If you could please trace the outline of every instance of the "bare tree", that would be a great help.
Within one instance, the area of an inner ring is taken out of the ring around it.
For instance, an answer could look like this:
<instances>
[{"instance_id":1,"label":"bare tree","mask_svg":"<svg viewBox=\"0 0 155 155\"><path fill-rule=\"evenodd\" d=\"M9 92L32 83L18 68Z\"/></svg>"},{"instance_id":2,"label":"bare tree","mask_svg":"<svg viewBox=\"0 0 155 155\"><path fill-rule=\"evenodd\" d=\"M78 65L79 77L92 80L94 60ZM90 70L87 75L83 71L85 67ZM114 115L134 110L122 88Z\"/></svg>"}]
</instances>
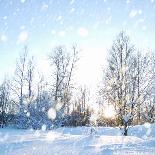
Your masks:
<instances>
[{"instance_id":1,"label":"bare tree","mask_svg":"<svg viewBox=\"0 0 155 155\"><path fill-rule=\"evenodd\" d=\"M134 83L135 78L132 78L132 74L131 74L133 67L134 61L133 57L134 47L130 42L129 38L124 32L120 32L113 44L109 54L108 67L105 74L106 75L105 79L104 94L105 95L104 99L108 104L112 104L117 112L117 121L118 125L125 127L123 133L126 137L127 134L128 126L132 117L134 106L134 105L131 99L132 99L131 93L131 83ZM133 89L133 96L134 94L134 87Z\"/></svg>"},{"instance_id":2,"label":"bare tree","mask_svg":"<svg viewBox=\"0 0 155 155\"><path fill-rule=\"evenodd\" d=\"M22 53L17 61L15 75L14 81L14 85L13 85L12 89L14 93L18 97L19 105L19 110L20 112L23 111L23 107L24 91L25 80L26 74L26 67L27 59L28 49L25 45L24 50L24 52Z\"/></svg>"},{"instance_id":3,"label":"bare tree","mask_svg":"<svg viewBox=\"0 0 155 155\"><path fill-rule=\"evenodd\" d=\"M146 109L153 107L154 107L154 96L155 76L155 59L154 54L153 56L151 52L149 52L143 55L141 54L138 59L138 64L137 71L138 76L137 85L137 101L136 99L137 105L137 124L140 124L142 121L142 119L145 107L147 107ZM151 113L151 110L150 111Z\"/></svg>"},{"instance_id":4,"label":"bare tree","mask_svg":"<svg viewBox=\"0 0 155 155\"><path fill-rule=\"evenodd\" d=\"M9 81L5 79L3 83L1 84L0 89L0 123L2 127L7 123L6 120L6 116L9 109L8 110L9 106L10 94L10 83Z\"/></svg>"},{"instance_id":5,"label":"bare tree","mask_svg":"<svg viewBox=\"0 0 155 155\"><path fill-rule=\"evenodd\" d=\"M122 31L117 37L113 44L109 54L108 66L105 72L104 88L101 90L101 94L104 94L104 102L109 104L113 104L117 113L117 125L124 126L124 135L127 136L128 126L135 122L138 124L141 122L142 113L146 103L151 101L155 75L155 68L154 70L155 61L154 56L149 53L143 55L135 50L134 46L130 42L129 37Z\"/></svg>"},{"instance_id":6,"label":"bare tree","mask_svg":"<svg viewBox=\"0 0 155 155\"><path fill-rule=\"evenodd\" d=\"M30 105L32 101L34 96L33 92L32 88L33 90L32 86L33 88L34 76L34 59L33 56L30 60L29 58L27 69L27 75L26 80L28 84L28 99Z\"/></svg>"},{"instance_id":7,"label":"bare tree","mask_svg":"<svg viewBox=\"0 0 155 155\"><path fill-rule=\"evenodd\" d=\"M63 103L62 106L61 110L64 111L65 108L68 107L69 102L71 93L71 89L72 85L71 84L72 76L75 66L76 63L78 59L77 55L78 53L77 47L75 46L72 47L72 51L73 55L71 57L71 54L67 52L66 48L63 46L59 46L54 48L51 55L50 54L50 59L52 67L53 67L54 71L52 74L54 80L53 81L52 89L53 87L54 104L54 108L57 104L57 103L61 101ZM61 114L63 113L62 111Z\"/></svg>"},{"instance_id":8,"label":"bare tree","mask_svg":"<svg viewBox=\"0 0 155 155\"><path fill-rule=\"evenodd\" d=\"M78 90L73 106L73 110L72 110L71 114L73 121L72 120L72 125L76 126L81 125L79 126L89 125L90 121L89 123L91 112L91 110L89 106L90 97L90 93L87 87L86 86L82 87L82 85Z\"/></svg>"}]
</instances>

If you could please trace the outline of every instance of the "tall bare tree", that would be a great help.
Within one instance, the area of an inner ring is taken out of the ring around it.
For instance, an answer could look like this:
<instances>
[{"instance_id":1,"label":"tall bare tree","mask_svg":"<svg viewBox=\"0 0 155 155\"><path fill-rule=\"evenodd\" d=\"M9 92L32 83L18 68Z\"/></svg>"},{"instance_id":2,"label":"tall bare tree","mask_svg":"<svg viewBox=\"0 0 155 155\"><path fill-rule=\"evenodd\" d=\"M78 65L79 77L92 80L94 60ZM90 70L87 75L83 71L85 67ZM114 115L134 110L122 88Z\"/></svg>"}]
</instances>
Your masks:
<instances>
[{"instance_id":1,"label":"tall bare tree","mask_svg":"<svg viewBox=\"0 0 155 155\"><path fill-rule=\"evenodd\" d=\"M108 67L106 71L105 84L104 91L106 103L111 104L115 107L115 109L117 112L117 119L118 125L123 126L124 128L124 135L127 135L128 126L132 116L133 108L134 110L134 105L131 99L132 99L131 88L131 83L133 83L135 79L130 76L134 74L131 74L133 67L134 61L133 57L134 47L130 42L129 38L124 32L120 32L115 41L114 41L109 54ZM132 92L133 91L134 91L134 86L133 88ZM134 92L133 93L134 96Z\"/></svg>"},{"instance_id":2,"label":"tall bare tree","mask_svg":"<svg viewBox=\"0 0 155 155\"><path fill-rule=\"evenodd\" d=\"M76 46L74 46L72 47L72 51L71 53L67 52L66 48L63 46L58 46L54 48L50 56L50 61L54 71L52 74L54 80L53 81L53 86L52 84L53 89L54 103L54 107L56 106L58 102L63 102L61 110L64 111L65 108L68 107L69 102L71 93L71 86L72 88L71 82L75 65L78 59L78 51ZM62 111L61 113L63 113ZM71 55L72 54L74 55Z\"/></svg>"},{"instance_id":3,"label":"tall bare tree","mask_svg":"<svg viewBox=\"0 0 155 155\"><path fill-rule=\"evenodd\" d=\"M151 52L146 52L148 53L144 54L138 52L137 59L137 94L136 99L137 107L136 115L137 119L136 123L139 124L142 122L142 116L144 112L143 110L146 104L146 107L148 102L148 108L149 106L149 105L153 104L154 93L155 77L155 68L154 70L155 64L155 59Z\"/></svg>"},{"instance_id":4,"label":"tall bare tree","mask_svg":"<svg viewBox=\"0 0 155 155\"><path fill-rule=\"evenodd\" d=\"M14 84L12 88L12 89L14 93L18 98L17 100L19 101L19 111L21 112L23 109L24 92L25 81L26 75L26 65L27 61L28 49L26 45L23 50L24 50L23 53L22 53L17 61L15 73Z\"/></svg>"},{"instance_id":5,"label":"tall bare tree","mask_svg":"<svg viewBox=\"0 0 155 155\"><path fill-rule=\"evenodd\" d=\"M29 59L27 67L27 73L26 80L28 84L28 99L30 105L32 101L34 96L33 92L33 88L34 76L34 68L35 70L34 63L34 58L32 57L33 58Z\"/></svg>"},{"instance_id":6,"label":"tall bare tree","mask_svg":"<svg viewBox=\"0 0 155 155\"><path fill-rule=\"evenodd\" d=\"M136 51L134 46L132 45L128 36L124 32L120 32L115 41L114 41L109 54L108 66L105 72L104 88L102 89L101 94L103 93L105 102L114 106L117 113L117 125L124 126L124 135L127 135L128 127L131 123L136 122L138 125L141 121L142 113L143 113L144 105L151 101L152 92L155 80L154 81L155 75L155 68L154 70L155 61L154 56L149 53L145 55L141 53Z\"/></svg>"},{"instance_id":7,"label":"tall bare tree","mask_svg":"<svg viewBox=\"0 0 155 155\"><path fill-rule=\"evenodd\" d=\"M2 127L7 123L6 116L9 109L10 95L10 83L9 81L5 79L1 85L0 86L0 124Z\"/></svg>"}]
</instances>

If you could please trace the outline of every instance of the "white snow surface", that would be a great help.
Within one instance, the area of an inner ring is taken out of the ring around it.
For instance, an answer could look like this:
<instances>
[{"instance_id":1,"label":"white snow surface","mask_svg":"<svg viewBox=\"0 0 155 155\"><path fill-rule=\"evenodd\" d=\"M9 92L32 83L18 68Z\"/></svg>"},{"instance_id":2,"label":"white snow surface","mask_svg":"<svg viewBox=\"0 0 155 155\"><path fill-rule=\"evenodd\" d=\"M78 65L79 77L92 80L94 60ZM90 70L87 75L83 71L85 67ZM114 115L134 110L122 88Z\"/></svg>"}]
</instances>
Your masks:
<instances>
[{"instance_id":1,"label":"white snow surface","mask_svg":"<svg viewBox=\"0 0 155 155\"><path fill-rule=\"evenodd\" d=\"M44 131L38 130L37 131L31 130L25 130L10 128L6 128L0 129L0 155L112 155L110 154L119 155L124 155L128 154L135 155L155 155L155 124L152 125L147 124L141 125L129 128L129 136L125 137L121 135L121 132L119 128L101 127L91 128L91 127L61 128L53 130L48 131Z\"/></svg>"}]
</instances>

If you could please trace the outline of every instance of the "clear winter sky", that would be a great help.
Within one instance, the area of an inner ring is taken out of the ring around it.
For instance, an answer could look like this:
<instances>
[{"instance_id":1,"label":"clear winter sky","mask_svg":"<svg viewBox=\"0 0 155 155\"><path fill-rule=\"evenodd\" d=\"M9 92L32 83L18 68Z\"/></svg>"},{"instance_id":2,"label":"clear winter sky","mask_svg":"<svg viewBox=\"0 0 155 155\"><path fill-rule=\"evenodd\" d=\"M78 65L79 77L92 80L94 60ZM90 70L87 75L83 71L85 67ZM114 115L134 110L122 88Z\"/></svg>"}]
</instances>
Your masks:
<instances>
[{"instance_id":1,"label":"clear winter sky","mask_svg":"<svg viewBox=\"0 0 155 155\"><path fill-rule=\"evenodd\" d=\"M46 56L55 45L61 44L71 46L74 42L81 48L81 58L78 72L77 79L83 83L90 84L95 84L97 81L102 67L105 63L106 50L109 48L116 35L119 31L124 30L130 35L131 39L137 46L155 49L155 4L154 0L0 0L0 79L2 79L6 72L13 72L14 65L19 54L21 52L24 45L28 45L30 54L36 55L41 67L44 73L46 70Z\"/></svg>"}]
</instances>

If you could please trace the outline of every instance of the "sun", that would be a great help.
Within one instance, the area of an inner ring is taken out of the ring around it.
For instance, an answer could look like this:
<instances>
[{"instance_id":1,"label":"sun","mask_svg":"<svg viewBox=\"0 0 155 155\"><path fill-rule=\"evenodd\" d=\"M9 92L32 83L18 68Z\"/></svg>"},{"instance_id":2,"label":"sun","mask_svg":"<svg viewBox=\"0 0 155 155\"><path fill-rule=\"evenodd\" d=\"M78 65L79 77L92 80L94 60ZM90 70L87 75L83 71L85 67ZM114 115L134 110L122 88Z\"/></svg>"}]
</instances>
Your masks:
<instances>
[{"instance_id":1,"label":"sun","mask_svg":"<svg viewBox=\"0 0 155 155\"><path fill-rule=\"evenodd\" d=\"M113 106L111 105L107 105L103 111L105 117L108 118L115 118L116 114L116 112Z\"/></svg>"}]
</instances>

